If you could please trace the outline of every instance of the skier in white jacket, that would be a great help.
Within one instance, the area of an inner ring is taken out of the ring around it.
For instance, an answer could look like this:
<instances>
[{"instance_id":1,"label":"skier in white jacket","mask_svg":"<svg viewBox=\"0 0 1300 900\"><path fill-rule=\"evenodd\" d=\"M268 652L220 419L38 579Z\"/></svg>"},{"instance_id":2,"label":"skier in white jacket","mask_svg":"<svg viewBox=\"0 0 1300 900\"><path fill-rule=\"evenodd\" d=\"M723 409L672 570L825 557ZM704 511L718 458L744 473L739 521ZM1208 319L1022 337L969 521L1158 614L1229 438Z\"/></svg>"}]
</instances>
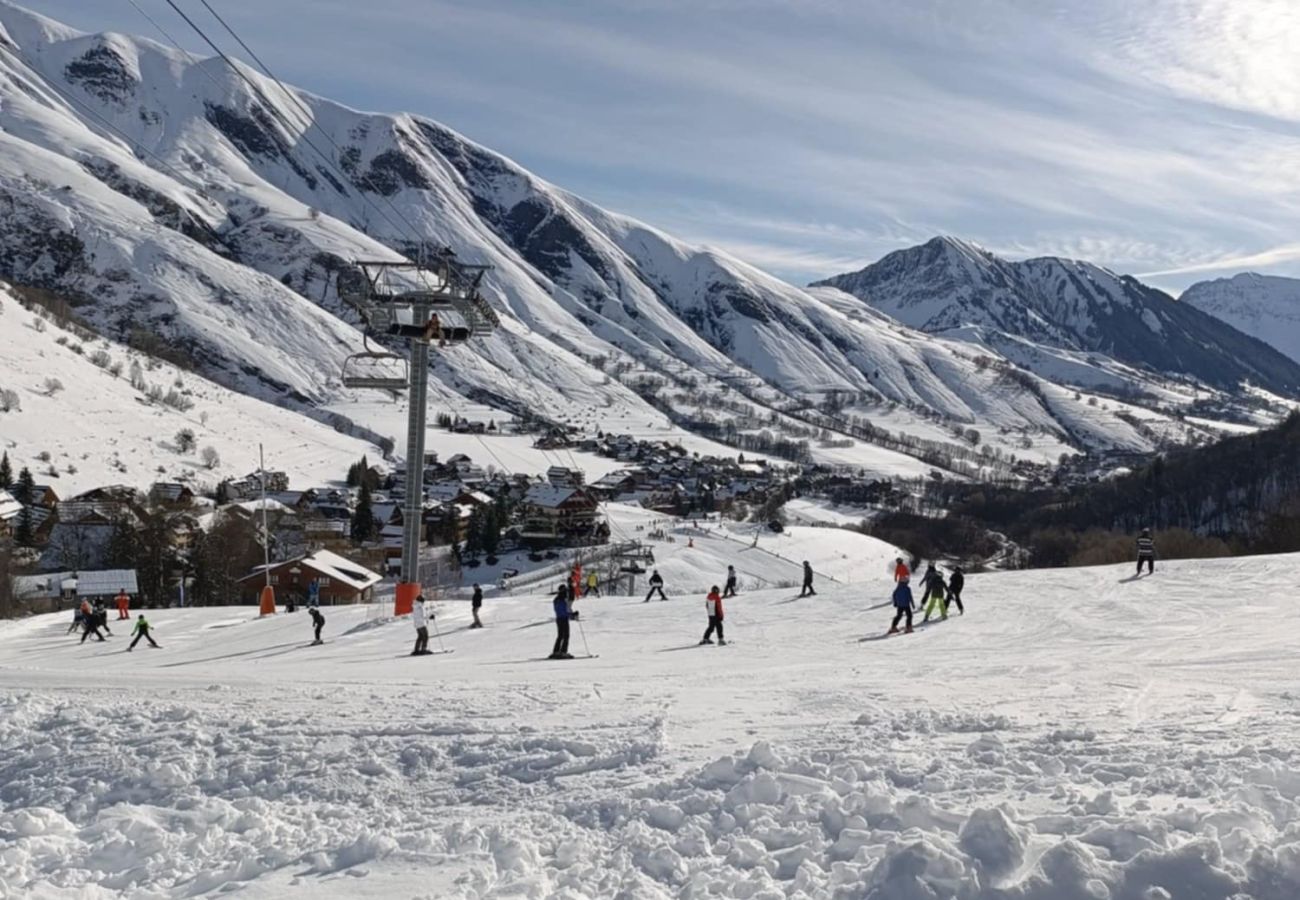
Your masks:
<instances>
[{"instance_id":1,"label":"skier in white jacket","mask_svg":"<svg viewBox=\"0 0 1300 900\"><path fill-rule=\"evenodd\" d=\"M412 612L412 622L416 630L417 636L414 649L410 655L421 655L428 654L428 631L425 607L425 599L421 593L416 599Z\"/></svg>"}]
</instances>

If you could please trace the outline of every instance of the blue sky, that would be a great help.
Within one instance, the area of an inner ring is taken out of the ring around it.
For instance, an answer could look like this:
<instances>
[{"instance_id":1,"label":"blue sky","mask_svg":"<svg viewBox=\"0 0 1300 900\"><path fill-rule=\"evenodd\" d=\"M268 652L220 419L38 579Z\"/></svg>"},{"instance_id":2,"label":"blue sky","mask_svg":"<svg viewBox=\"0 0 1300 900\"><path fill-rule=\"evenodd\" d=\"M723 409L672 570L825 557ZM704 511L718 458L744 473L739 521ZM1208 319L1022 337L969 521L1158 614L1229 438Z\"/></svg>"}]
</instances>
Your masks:
<instances>
[{"instance_id":1,"label":"blue sky","mask_svg":"<svg viewBox=\"0 0 1300 900\"><path fill-rule=\"evenodd\" d=\"M1087 258L1175 291L1196 280L1250 270L1300 276L1300 4L1293 0L543 0L209 0L283 79L358 108L426 114L511 157L553 183L689 240L718 246L797 283L845 271L938 233L954 234L1014 257L1056 253ZM26 0L42 12L85 30L118 30L162 39L127 0ZM162 0L135 0L191 50L202 46ZM176 1L210 23L198 0Z\"/></svg>"}]
</instances>

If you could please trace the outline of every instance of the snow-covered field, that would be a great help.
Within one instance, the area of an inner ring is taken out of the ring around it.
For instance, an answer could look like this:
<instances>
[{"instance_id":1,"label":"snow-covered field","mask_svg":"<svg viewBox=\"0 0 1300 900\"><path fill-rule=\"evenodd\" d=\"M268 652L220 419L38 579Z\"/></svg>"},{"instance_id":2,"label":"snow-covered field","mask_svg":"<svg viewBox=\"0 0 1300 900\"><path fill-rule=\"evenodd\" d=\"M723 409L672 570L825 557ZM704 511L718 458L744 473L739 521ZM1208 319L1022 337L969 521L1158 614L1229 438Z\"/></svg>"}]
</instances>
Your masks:
<instances>
[{"instance_id":1,"label":"snow-covered field","mask_svg":"<svg viewBox=\"0 0 1300 900\"><path fill-rule=\"evenodd\" d=\"M280 897L781 898L1290 899L1300 895L1300 667L1295 666L1300 611L1283 586L1300 577L1300 556L1161 564L1156 576L1132 582L1128 566L972 576L966 589L967 614L902 637L868 641L888 624L887 579L845 587L823 584L818 597L799 601L789 588L744 593L728 604L728 648L694 646L705 623L700 596L647 604L624 598L583 600L574 651L590 646L599 658L551 663L549 608L542 596L488 599L485 631L467 631L467 603L442 603L437 620L450 655L410 659L411 625L361 607L327 610L326 645L312 648L303 612L258 620L248 608L161 610L149 615L162 648L123 653L124 627L102 645L65 635L68 613L0 624L0 889L4 897Z\"/></svg>"}]
</instances>

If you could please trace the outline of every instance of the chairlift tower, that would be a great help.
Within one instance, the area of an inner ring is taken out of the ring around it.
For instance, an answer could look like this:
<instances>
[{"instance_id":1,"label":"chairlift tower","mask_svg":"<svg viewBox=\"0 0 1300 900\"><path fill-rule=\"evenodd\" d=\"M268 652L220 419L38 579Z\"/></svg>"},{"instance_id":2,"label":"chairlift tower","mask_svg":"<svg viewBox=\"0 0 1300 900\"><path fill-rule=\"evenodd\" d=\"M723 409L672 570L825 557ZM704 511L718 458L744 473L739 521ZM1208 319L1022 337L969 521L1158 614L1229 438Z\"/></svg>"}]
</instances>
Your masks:
<instances>
[{"instance_id":1,"label":"chairlift tower","mask_svg":"<svg viewBox=\"0 0 1300 900\"><path fill-rule=\"evenodd\" d=\"M359 261L338 273L337 288L341 300L356 311L364 324L365 351L351 355L343 363L342 382L345 387L394 391L407 390L409 401L401 574L396 593L395 615L409 614L421 589L419 550L423 525L424 469L430 346L444 347L491 334L500 324L499 317L477 290L487 266L462 264L450 249L441 249L429 262ZM371 348L371 338L397 338L409 342L409 355Z\"/></svg>"}]
</instances>

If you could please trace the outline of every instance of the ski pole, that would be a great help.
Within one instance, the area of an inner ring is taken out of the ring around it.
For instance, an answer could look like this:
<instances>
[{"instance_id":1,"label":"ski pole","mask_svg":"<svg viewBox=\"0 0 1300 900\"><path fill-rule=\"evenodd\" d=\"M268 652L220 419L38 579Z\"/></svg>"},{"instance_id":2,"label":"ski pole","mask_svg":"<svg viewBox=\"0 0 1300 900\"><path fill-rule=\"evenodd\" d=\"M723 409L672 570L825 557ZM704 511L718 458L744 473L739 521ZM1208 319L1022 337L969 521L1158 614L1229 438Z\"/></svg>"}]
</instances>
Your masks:
<instances>
[{"instance_id":1,"label":"ski pole","mask_svg":"<svg viewBox=\"0 0 1300 900\"><path fill-rule=\"evenodd\" d=\"M587 656L591 656L590 650L585 635L585 630L582 625L582 621L579 617L576 621L579 623L579 630L583 640L585 652Z\"/></svg>"}]
</instances>

